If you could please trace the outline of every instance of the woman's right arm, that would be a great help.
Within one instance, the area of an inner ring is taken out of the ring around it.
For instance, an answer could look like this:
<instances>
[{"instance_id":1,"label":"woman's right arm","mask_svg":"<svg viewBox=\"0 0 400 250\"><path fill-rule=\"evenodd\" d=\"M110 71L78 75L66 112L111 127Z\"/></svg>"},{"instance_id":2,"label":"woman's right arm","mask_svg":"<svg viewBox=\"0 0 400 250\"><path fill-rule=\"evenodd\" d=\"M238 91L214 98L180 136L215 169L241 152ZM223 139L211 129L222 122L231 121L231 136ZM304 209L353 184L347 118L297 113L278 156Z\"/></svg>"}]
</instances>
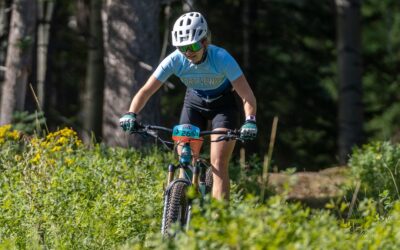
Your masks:
<instances>
[{"instance_id":1,"label":"woman's right arm","mask_svg":"<svg viewBox=\"0 0 400 250\"><path fill-rule=\"evenodd\" d=\"M151 96L162 86L162 82L157 79L154 75L151 75L150 77L145 84L137 93L133 98L129 109L129 112L134 112L132 113L138 114L143 108Z\"/></svg>"}]
</instances>

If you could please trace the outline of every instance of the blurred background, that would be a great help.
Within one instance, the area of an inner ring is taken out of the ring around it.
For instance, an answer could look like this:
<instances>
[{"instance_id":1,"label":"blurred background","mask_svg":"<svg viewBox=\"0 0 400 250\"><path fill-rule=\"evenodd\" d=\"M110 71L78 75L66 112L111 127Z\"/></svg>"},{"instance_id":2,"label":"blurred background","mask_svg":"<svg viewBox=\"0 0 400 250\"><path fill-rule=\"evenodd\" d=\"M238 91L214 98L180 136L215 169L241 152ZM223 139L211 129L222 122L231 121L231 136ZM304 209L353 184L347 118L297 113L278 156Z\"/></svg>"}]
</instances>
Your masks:
<instances>
[{"instance_id":1,"label":"blurred background","mask_svg":"<svg viewBox=\"0 0 400 250\"><path fill-rule=\"evenodd\" d=\"M93 140L112 146L132 146L140 148L145 141L129 138L119 129L118 118L129 109L131 99L164 57L174 50L170 41L170 31L175 20L186 11L199 11L206 17L212 36L212 43L225 48L240 64L256 96L258 104L257 120L259 129L258 141L237 146L246 148L246 155L261 159L268 149L273 117L279 118L272 165L276 170L295 168L299 171L309 170L313 171L337 165L345 165L353 147L374 140L390 140L396 142L400 141L400 0L219 0L186 0L182 1L162 0L0 0L0 66L1 96L0 125L11 124L28 134L68 126L77 131L86 142ZM173 127L178 121L185 90L179 79L172 77L149 102L138 118L143 122Z\"/></svg>"}]
</instances>

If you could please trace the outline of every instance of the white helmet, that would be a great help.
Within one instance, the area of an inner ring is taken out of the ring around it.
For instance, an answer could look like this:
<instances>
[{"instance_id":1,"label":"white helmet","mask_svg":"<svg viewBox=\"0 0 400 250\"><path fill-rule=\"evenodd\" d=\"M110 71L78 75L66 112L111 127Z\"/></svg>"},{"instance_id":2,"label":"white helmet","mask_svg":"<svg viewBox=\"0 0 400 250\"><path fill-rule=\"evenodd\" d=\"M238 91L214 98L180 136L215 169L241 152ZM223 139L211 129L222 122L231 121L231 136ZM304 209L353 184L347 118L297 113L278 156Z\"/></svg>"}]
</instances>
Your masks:
<instances>
[{"instance_id":1,"label":"white helmet","mask_svg":"<svg viewBox=\"0 0 400 250\"><path fill-rule=\"evenodd\" d=\"M204 17L198 12L191 12L184 14L178 18L174 25L172 32L172 42L173 46L183 46L192 44L199 41L207 35L207 23Z\"/></svg>"}]
</instances>

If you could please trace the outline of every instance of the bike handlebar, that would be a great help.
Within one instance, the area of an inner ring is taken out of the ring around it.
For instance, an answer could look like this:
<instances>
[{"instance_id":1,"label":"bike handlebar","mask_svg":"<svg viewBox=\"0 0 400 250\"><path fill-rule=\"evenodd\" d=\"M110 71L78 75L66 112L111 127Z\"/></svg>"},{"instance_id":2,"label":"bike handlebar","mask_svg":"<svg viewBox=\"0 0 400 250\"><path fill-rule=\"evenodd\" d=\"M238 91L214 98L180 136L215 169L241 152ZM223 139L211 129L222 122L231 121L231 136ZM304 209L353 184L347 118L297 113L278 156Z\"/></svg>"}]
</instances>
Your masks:
<instances>
[{"instance_id":1,"label":"bike handlebar","mask_svg":"<svg viewBox=\"0 0 400 250\"><path fill-rule=\"evenodd\" d=\"M210 141L213 142L225 141L234 140L238 140L243 141L240 137L240 131L238 130L223 130L225 131L219 130L216 130L212 131L202 131L200 132L200 136L204 136L216 134L214 135L221 135L218 139ZM170 128L169 128L161 126L152 125L138 124L138 131L133 133L145 133L153 136L155 136L149 132L152 130L161 131L171 133L174 131Z\"/></svg>"}]
</instances>

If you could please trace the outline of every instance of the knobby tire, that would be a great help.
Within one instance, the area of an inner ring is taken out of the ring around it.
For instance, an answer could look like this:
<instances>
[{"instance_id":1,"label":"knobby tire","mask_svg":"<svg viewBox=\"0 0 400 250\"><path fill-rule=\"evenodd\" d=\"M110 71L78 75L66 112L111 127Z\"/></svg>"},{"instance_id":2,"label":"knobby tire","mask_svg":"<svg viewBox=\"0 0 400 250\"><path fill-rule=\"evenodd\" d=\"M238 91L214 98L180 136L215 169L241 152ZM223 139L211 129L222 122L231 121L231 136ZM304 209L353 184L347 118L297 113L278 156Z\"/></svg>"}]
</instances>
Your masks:
<instances>
[{"instance_id":1,"label":"knobby tire","mask_svg":"<svg viewBox=\"0 0 400 250\"><path fill-rule=\"evenodd\" d=\"M177 221L182 229L185 225L187 220L188 206L188 200L186 194L187 188L187 184L183 182L174 183L169 192L168 197L166 197L167 200L165 204L166 208L165 214L163 220L163 227L164 227L162 231L164 236L171 237L175 236L170 232L172 227Z\"/></svg>"}]
</instances>

